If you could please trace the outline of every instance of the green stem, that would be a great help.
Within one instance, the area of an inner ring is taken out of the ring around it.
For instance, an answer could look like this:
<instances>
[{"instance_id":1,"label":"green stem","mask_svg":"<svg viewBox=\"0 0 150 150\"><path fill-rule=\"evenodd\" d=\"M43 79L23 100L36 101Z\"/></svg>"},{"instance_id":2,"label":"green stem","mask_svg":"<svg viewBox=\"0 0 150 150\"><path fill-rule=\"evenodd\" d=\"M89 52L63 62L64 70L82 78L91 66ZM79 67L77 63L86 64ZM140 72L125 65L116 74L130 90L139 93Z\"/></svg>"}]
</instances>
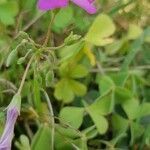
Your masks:
<instances>
[{"instance_id":1,"label":"green stem","mask_svg":"<svg viewBox=\"0 0 150 150\"><path fill-rule=\"evenodd\" d=\"M21 94L22 89L27 75L29 69L32 62L34 58L34 56L32 56L28 63L22 78L19 88L17 93L20 94Z\"/></svg>"},{"instance_id":2,"label":"green stem","mask_svg":"<svg viewBox=\"0 0 150 150\"><path fill-rule=\"evenodd\" d=\"M51 15L51 19L49 24L47 33L46 38L44 42L43 46L46 46L47 45L49 40L50 40L51 33L51 29L53 22L55 18L55 15L52 11Z\"/></svg>"},{"instance_id":3,"label":"green stem","mask_svg":"<svg viewBox=\"0 0 150 150\"><path fill-rule=\"evenodd\" d=\"M45 96L48 106L51 116L51 123L52 127L51 136L52 134L51 141L51 150L54 150L54 145L55 131L55 122L53 109L50 98L49 97L47 93L44 89L41 89L43 92Z\"/></svg>"},{"instance_id":4,"label":"green stem","mask_svg":"<svg viewBox=\"0 0 150 150\"><path fill-rule=\"evenodd\" d=\"M23 27L22 31L26 31L27 30L39 19L46 13L44 12L40 12L42 13L37 14L37 16L34 16L36 17L32 19L28 24Z\"/></svg>"}]
</instances>

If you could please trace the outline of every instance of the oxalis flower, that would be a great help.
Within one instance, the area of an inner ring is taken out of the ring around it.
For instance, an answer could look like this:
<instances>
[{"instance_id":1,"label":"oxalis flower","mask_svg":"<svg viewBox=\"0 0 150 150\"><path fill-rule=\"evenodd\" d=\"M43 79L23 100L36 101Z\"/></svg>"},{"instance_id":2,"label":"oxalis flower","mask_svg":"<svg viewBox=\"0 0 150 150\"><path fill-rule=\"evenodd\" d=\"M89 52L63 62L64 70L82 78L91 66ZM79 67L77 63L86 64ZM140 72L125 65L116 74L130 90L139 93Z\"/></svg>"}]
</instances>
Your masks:
<instances>
[{"instance_id":1,"label":"oxalis flower","mask_svg":"<svg viewBox=\"0 0 150 150\"><path fill-rule=\"evenodd\" d=\"M69 0L43 0L38 0L38 5L39 9L47 11L45 10L52 10L52 9L64 7L68 5L69 4ZM96 13L96 8L93 3L95 1L93 0L70 0L70 1L74 3L85 10L86 11L90 14L92 14Z\"/></svg>"},{"instance_id":2,"label":"oxalis flower","mask_svg":"<svg viewBox=\"0 0 150 150\"><path fill-rule=\"evenodd\" d=\"M11 150L11 146L12 140L14 136L14 128L18 115L19 117L20 112L21 98L19 94L16 94L13 98L11 102L7 108L7 117L4 130L2 136L0 138L0 150Z\"/></svg>"}]
</instances>

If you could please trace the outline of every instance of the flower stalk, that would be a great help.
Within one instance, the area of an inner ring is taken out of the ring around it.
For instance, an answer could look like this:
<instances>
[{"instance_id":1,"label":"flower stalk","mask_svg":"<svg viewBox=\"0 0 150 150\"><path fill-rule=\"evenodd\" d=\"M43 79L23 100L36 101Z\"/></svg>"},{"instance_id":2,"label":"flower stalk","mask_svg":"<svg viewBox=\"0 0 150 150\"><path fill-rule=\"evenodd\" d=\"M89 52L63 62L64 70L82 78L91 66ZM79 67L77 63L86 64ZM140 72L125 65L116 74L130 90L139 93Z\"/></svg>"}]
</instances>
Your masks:
<instances>
[{"instance_id":1,"label":"flower stalk","mask_svg":"<svg viewBox=\"0 0 150 150\"><path fill-rule=\"evenodd\" d=\"M21 81L20 86L17 93L14 95L10 103L6 109L7 110L7 114L5 126L3 133L0 138L0 150L11 150L11 145L14 135L14 130L15 124L19 115L20 115L21 103L21 93L25 80L26 77L30 66L33 60L34 56L32 56L28 63L24 73Z\"/></svg>"}]
</instances>

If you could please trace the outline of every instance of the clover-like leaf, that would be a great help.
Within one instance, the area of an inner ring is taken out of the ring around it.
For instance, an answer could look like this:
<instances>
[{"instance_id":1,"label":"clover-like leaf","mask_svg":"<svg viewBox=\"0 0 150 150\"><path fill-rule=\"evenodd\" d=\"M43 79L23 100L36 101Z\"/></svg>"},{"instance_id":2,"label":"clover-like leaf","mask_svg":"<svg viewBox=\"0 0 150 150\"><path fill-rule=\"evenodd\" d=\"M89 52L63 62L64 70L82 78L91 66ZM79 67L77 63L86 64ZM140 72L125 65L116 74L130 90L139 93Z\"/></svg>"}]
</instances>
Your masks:
<instances>
[{"instance_id":1,"label":"clover-like leaf","mask_svg":"<svg viewBox=\"0 0 150 150\"><path fill-rule=\"evenodd\" d=\"M138 26L134 24L130 24L129 26L128 35L127 36L129 40L133 40L137 38L142 34L143 30Z\"/></svg>"},{"instance_id":2,"label":"clover-like leaf","mask_svg":"<svg viewBox=\"0 0 150 150\"><path fill-rule=\"evenodd\" d=\"M93 45L102 46L110 43L114 40L112 38L108 38L115 32L115 26L112 20L108 15L104 14L100 14L95 20L91 27L90 27L89 31L84 39L90 43L95 44Z\"/></svg>"},{"instance_id":3,"label":"clover-like leaf","mask_svg":"<svg viewBox=\"0 0 150 150\"><path fill-rule=\"evenodd\" d=\"M115 134L116 132L116 134L126 132L127 129L129 124L128 120L117 114L114 114L112 117L112 126Z\"/></svg>"},{"instance_id":4,"label":"clover-like leaf","mask_svg":"<svg viewBox=\"0 0 150 150\"><path fill-rule=\"evenodd\" d=\"M96 81L98 84L101 95L103 95L110 91L111 90L115 87L115 85L113 81L110 77L105 75L103 76L97 75Z\"/></svg>"},{"instance_id":5,"label":"clover-like leaf","mask_svg":"<svg viewBox=\"0 0 150 150\"><path fill-rule=\"evenodd\" d=\"M66 46L61 49L60 50L58 54L61 59L60 61L63 62L71 59L72 57L77 55L79 51L83 48L84 44L82 41L80 41L76 43L71 45Z\"/></svg>"},{"instance_id":6,"label":"clover-like leaf","mask_svg":"<svg viewBox=\"0 0 150 150\"><path fill-rule=\"evenodd\" d=\"M56 15L54 21L54 30L59 32L60 31L66 27L71 23L72 23L73 19L73 11L72 7L68 7L61 9Z\"/></svg>"},{"instance_id":7,"label":"clover-like leaf","mask_svg":"<svg viewBox=\"0 0 150 150\"><path fill-rule=\"evenodd\" d=\"M81 125L83 121L83 118L84 108L80 107L82 108L78 107L64 107L60 112L59 116L61 121L65 123L65 122L74 128L78 129Z\"/></svg>"},{"instance_id":8,"label":"clover-like leaf","mask_svg":"<svg viewBox=\"0 0 150 150\"><path fill-rule=\"evenodd\" d=\"M63 102L68 103L72 101L74 97L74 93L73 93L72 89L71 89L67 79L63 78L65 79L61 79L56 85L55 88L55 92L54 93L55 97L59 100L63 100Z\"/></svg>"},{"instance_id":9,"label":"clover-like leaf","mask_svg":"<svg viewBox=\"0 0 150 150\"><path fill-rule=\"evenodd\" d=\"M73 68L72 69L70 72L70 77L75 78L80 78L85 77L88 73L88 72L87 68L80 64L78 65L77 65Z\"/></svg>"},{"instance_id":10,"label":"clover-like leaf","mask_svg":"<svg viewBox=\"0 0 150 150\"><path fill-rule=\"evenodd\" d=\"M138 114L139 106L139 101L135 99L131 99L127 101L125 101L124 105L123 103L123 108L126 113L128 117L128 118L132 120L137 118Z\"/></svg>"},{"instance_id":11,"label":"clover-like leaf","mask_svg":"<svg viewBox=\"0 0 150 150\"><path fill-rule=\"evenodd\" d=\"M87 89L85 85L75 80L70 79L69 81L72 91L78 96L82 96L86 94Z\"/></svg>"},{"instance_id":12,"label":"clover-like leaf","mask_svg":"<svg viewBox=\"0 0 150 150\"><path fill-rule=\"evenodd\" d=\"M96 126L97 129L100 134L104 134L107 130L108 128L108 124L107 119L103 116L109 114L111 112L112 108L112 101L111 103L112 98L111 95L112 97L112 92L108 93L107 95L97 98L95 102L89 106L88 106L86 110L87 110L87 111L91 117L93 121Z\"/></svg>"},{"instance_id":13,"label":"clover-like leaf","mask_svg":"<svg viewBox=\"0 0 150 150\"><path fill-rule=\"evenodd\" d=\"M54 93L55 97L59 100L61 100L65 103L69 103L72 102L75 96L75 95L80 96L81 96L85 95L86 91L87 90L85 85L75 80L67 78L63 78L59 81L58 82L55 87L55 91Z\"/></svg>"},{"instance_id":14,"label":"clover-like leaf","mask_svg":"<svg viewBox=\"0 0 150 150\"><path fill-rule=\"evenodd\" d=\"M41 125L37 132L33 138L31 145L31 149L34 150L42 150L40 149L49 150L50 148L51 134L51 130L49 126L47 125Z\"/></svg>"}]
</instances>

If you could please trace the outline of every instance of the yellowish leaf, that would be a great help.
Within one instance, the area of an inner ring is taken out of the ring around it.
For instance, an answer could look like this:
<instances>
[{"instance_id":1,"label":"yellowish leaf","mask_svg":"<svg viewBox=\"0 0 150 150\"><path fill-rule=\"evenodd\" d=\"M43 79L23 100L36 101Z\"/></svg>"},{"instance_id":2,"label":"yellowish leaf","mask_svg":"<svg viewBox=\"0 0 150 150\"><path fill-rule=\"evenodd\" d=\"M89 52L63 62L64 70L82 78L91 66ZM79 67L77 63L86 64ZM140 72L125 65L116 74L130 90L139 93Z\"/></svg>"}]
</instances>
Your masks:
<instances>
[{"instance_id":1,"label":"yellowish leaf","mask_svg":"<svg viewBox=\"0 0 150 150\"><path fill-rule=\"evenodd\" d=\"M85 39L88 42L94 45L101 46L103 46L107 44L112 42L113 40L109 38L115 31L115 26L112 20L108 15L104 14L100 14L95 20L91 27L90 27L89 31L86 36Z\"/></svg>"},{"instance_id":2,"label":"yellowish leaf","mask_svg":"<svg viewBox=\"0 0 150 150\"><path fill-rule=\"evenodd\" d=\"M92 52L91 50L91 46L89 44L85 44L84 48L83 49L84 53L86 54L89 59L92 66L95 66L96 64L96 60L95 56Z\"/></svg>"}]
</instances>

